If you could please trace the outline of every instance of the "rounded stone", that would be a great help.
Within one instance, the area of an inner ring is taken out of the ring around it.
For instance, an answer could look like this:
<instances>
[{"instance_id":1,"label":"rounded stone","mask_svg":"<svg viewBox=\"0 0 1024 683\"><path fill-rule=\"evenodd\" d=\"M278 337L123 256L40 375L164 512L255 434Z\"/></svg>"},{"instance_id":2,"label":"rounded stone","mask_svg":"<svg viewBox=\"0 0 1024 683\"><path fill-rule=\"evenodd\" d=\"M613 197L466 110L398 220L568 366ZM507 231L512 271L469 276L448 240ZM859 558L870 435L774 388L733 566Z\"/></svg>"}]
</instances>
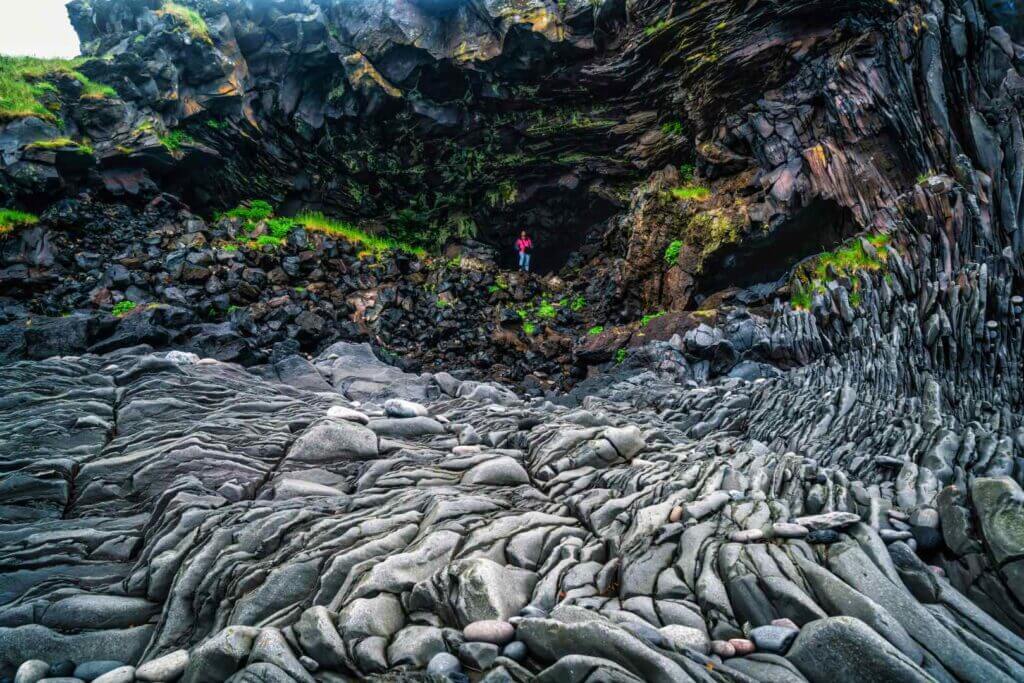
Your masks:
<instances>
[{"instance_id":1,"label":"rounded stone","mask_svg":"<svg viewBox=\"0 0 1024 683\"><path fill-rule=\"evenodd\" d=\"M683 516L684 510L681 506L675 506L671 510L668 518L669 522L674 523L680 522Z\"/></svg>"},{"instance_id":2,"label":"rounded stone","mask_svg":"<svg viewBox=\"0 0 1024 683\"><path fill-rule=\"evenodd\" d=\"M736 656L736 649L729 641L715 640L711 644L711 649L712 653L724 659L730 658Z\"/></svg>"},{"instance_id":3,"label":"rounded stone","mask_svg":"<svg viewBox=\"0 0 1024 683\"><path fill-rule=\"evenodd\" d=\"M788 650L799 633L798 629L772 625L757 627L751 630L750 636L758 651L774 654L785 654Z\"/></svg>"},{"instance_id":4,"label":"rounded stone","mask_svg":"<svg viewBox=\"0 0 1024 683\"><path fill-rule=\"evenodd\" d=\"M827 545L836 543L841 540L841 534L832 530L821 529L817 530L812 530L805 538L806 542L813 544Z\"/></svg>"},{"instance_id":5,"label":"rounded stone","mask_svg":"<svg viewBox=\"0 0 1024 683\"><path fill-rule=\"evenodd\" d=\"M485 642L501 646L510 643L515 638L515 628L508 621L492 620L483 620L470 623L463 629L463 636L468 641Z\"/></svg>"},{"instance_id":6,"label":"rounded stone","mask_svg":"<svg viewBox=\"0 0 1024 683\"><path fill-rule=\"evenodd\" d=\"M20 665L17 670L14 679L14 683L34 683L48 676L50 672L50 666L47 662L40 660L27 660Z\"/></svg>"},{"instance_id":7,"label":"rounded stone","mask_svg":"<svg viewBox=\"0 0 1024 683\"><path fill-rule=\"evenodd\" d=\"M526 645L521 641L514 641L505 646L505 647L502 651L502 656L517 662L521 662L525 660L528 652Z\"/></svg>"},{"instance_id":8,"label":"rounded stone","mask_svg":"<svg viewBox=\"0 0 1024 683\"><path fill-rule=\"evenodd\" d=\"M457 674L461 672L461 665L458 658L451 654L446 652L442 652L433 656L427 666L427 673L442 676L448 676L452 674Z\"/></svg>"},{"instance_id":9,"label":"rounded stone","mask_svg":"<svg viewBox=\"0 0 1024 683\"><path fill-rule=\"evenodd\" d=\"M109 660L95 660L82 663L75 667L73 676L88 682L93 680L113 670L126 666L124 662Z\"/></svg>"},{"instance_id":10,"label":"rounded stone","mask_svg":"<svg viewBox=\"0 0 1024 683\"><path fill-rule=\"evenodd\" d=\"M751 640L738 638L729 639L728 643L734 648L736 656L744 656L752 654L756 651L756 646Z\"/></svg>"}]
</instances>

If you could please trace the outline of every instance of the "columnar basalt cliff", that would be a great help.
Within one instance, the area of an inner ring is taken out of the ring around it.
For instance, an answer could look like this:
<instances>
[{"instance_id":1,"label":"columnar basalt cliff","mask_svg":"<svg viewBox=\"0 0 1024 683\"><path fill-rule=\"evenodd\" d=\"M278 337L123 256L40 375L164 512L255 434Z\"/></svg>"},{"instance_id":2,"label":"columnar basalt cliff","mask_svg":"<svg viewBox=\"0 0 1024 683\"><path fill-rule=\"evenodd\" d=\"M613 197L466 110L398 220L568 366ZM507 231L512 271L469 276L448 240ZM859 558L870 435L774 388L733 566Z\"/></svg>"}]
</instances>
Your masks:
<instances>
[{"instance_id":1,"label":"columnar basalt cliff","mask_svg":"<svg viewBox=\"0 0 1024 683\"><path fill-rule=\"evenodd\" d=\"M0 278L0 676L27 683L64 675L87 681L292 681L401 680L560 681L1011 681L1024 679L1024 427L1023 415L1024 21L1009 0L620 2L616 0L73 0L68 9L87 56L71 65L0 63L31 98L19 109L0 104ZM536 274L514 272L510 243L523 227L534 233Z\"/></svg>"}]
</instances>

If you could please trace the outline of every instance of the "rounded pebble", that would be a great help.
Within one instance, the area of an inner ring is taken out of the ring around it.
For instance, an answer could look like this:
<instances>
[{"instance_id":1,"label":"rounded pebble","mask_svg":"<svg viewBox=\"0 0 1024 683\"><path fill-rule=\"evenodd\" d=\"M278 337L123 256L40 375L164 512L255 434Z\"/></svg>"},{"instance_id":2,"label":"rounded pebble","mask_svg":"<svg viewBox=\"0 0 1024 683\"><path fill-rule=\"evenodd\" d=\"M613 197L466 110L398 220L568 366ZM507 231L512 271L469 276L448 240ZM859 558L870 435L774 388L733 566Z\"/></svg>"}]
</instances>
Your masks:
<instances>
[{"instance_id":1,"label":"rounded pebble","mask_svg":"<svg viewBox=\"0 0 1024 683\"><path fill-rule=\"evenodd\" d=\"M521 662L525 660L528 652L527 647L522 641L514 641L505 646L505 647L502 651L502 656L517 662Z\"/></svg>"},{"instance_id":2,"label":"rounded pebble","mask_svg":"<svg viewBox=\"0 0 1024 683\"><path fill-rule=\"evenodd\" d=\"M756 647L753 641L747 639L735 638L736 639L731 639L727 642L734 648L736 656L743 656L752 654L756 651Z\"/></svg>"},{"instance_id":3,"label":"rounded pebble","mask_svg":"<svg viewBox=\"0 0 1024 683\"><path fill-rule=\"evenodd\" d=\"M508 622L497 620L483 620L468 624L463 631L464 638L468 641L486 642L501 646L507 644L515 638L515 627Z\"/></svg>"},{"instance_id":4,"label":"rounded pebble","mask_svg":"<svg viewBox=\"0 0 1024 683\"><path fill-rule=\"evenodd\" d=\"M461 665L457 657L447 652L442 652L433 656L427 666L427 673L443 676L447 676L461 672Z\"/></svg>"}]
</instances>

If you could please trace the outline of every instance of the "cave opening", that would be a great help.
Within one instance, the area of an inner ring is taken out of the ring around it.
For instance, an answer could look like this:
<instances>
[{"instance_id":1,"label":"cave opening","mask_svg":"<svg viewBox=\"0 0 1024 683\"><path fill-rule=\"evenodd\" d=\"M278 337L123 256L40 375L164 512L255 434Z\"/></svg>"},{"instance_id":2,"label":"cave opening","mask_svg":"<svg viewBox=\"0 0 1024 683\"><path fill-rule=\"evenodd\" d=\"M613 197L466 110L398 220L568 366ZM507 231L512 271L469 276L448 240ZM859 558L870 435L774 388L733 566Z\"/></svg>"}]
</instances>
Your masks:
<instances>
[{"instance_id":1,"label":"cave opening","mask_svg":"<svg viewBox=\"0 0 1024 683\"><path fill-rule=\"evenodd\" d=\"M749 238L735 248L724 252L713 262L706 265L698 294L702 297L729 287L749 288L761 284L774 284L790 273L794 266L809 257L834 248L857 233L859 228L851 211L830 199L817 198L772 230L764 231L754 239Z\"/></svg>"},{"instance_id":2,"label":"cave opening","mask_svg":"<svg viewBox=\"0 0 1024 683\"><path fill-rule=\"evenodd\" d=\"M495 225L495 229L483 235L483 239L498 249L498 264L512 271L518 268L518 256L514 245L521 231L525 230L533 240L534 248L531 257L531 271L542 276L559 272L569 260L586 242L587 237L595 227L605 222L622 208L610 199L592 191L587 185L581 183L573 188L563 184L538 189L527 193L513 208L509 217Z\"/></svg>"}]
</instances>

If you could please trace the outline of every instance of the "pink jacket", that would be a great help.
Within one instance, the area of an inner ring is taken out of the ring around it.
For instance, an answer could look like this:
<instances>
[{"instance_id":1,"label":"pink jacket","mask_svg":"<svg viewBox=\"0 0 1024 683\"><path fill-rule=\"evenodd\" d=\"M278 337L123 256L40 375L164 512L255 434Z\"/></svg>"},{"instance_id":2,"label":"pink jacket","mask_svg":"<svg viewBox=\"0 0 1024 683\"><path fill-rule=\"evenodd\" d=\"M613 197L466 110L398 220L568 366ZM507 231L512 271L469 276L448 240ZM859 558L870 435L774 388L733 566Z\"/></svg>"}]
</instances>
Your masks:
<instances>
[{"instance_id":1,"label":"pink jacket","mask_svg":"<svg viewBox=\"0 0 1024 683\"><path fill-rule=\"evenodd\" d=\"M516 242L516 248L519 253L523 253L533 249L533 245L532 241L529 237L525 238L520 237Z\"/></svg>"}]
</instances>

